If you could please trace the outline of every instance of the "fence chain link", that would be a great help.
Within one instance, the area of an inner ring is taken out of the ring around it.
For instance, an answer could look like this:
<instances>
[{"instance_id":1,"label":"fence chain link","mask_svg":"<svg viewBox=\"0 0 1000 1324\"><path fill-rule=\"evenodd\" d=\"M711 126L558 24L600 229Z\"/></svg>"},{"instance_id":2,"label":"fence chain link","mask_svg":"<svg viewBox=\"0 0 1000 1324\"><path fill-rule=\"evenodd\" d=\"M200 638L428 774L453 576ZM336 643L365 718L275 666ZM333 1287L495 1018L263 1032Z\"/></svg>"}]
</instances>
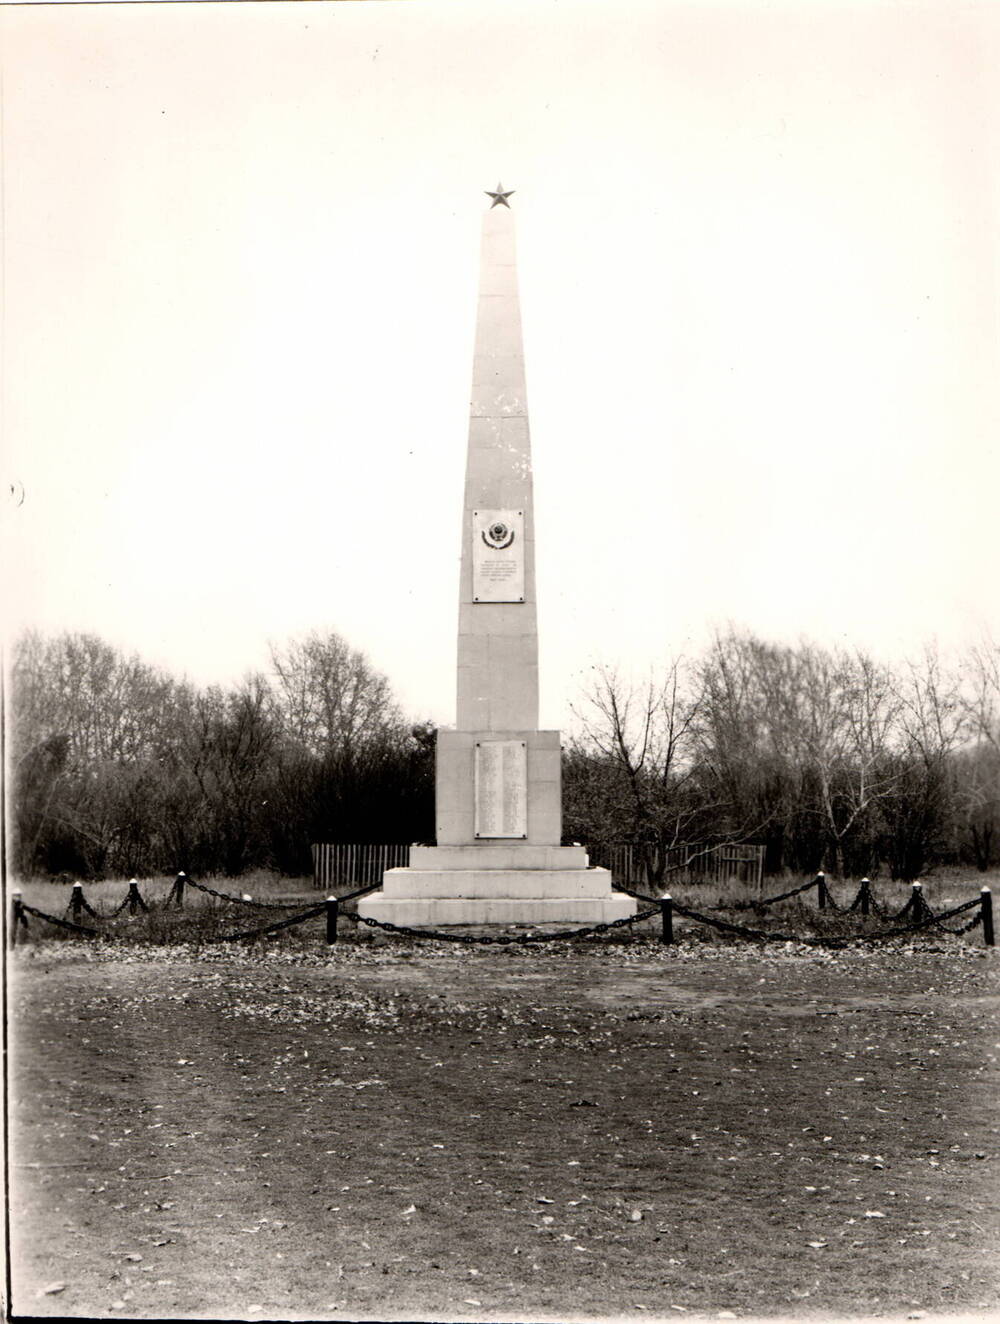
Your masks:
<instances>
[{"instance_id":1,"label":"fence chain link","mask_svg":"<svg viewBox=\"0 0 1000 1324\"><path fill-rule=\"evenodd\" d=\"M948 931L955 934L960 935L970 932L983 925L984 921L984 916L982 906L980 908L972 919L958 929Z\"/></svg>"},{"instance_id":2,"label":"fence chain link","mask_svg":"<svg viewBox=\"0 0 1000 1324\"><path fill-rule=\"evenodd\" d=\"M813 880L791 890L768 898L756 899L752 902L754 906L766 906L801 894L819 885L820 880L818 877ZM829 889L827 889L827 898L830 899Z\"/></svg>"},{"instance_id":3,"label":"fence chain link","mask_svg":"<svg viewBox=\"0 0 1000 1324\"><path fill-rule=\"evenodd\" d=\"M811 881L783 893L768 898L751 898L750 903L754 908L767 906L786 899L797 896L818 886L820 880L816 878ZM642 893L638 892L617 881L614 885L615 890L621 891L638 899L649 902L655 900ZM831 901L829 890L827 890L827 899Z\"/></svg>"},{"instance_id":4,"label":"fence chain link","mask_svg":"<svg viewBox=\"0 0 1000 1324\"><path fill-rule=\"evenodd\" d=\"M98 931L87 926L80 925L68 920L48 914L22 901L21 906L22 913L29 913L50 923L91 936L98 936Z\"/></svg>"},{"instance_id":5,"label":"fence chain link","mask_svg":"<svg viewBox=\"0 0 1000 1324\"><path fill-rule=\"evenodd\" d=\"M826 939L803 937L781 933L775 933L716 919L684 907L674 902L674 912L684 917L724 931L740 934L764 941L777 941L797 943L814 946L842 946L846 944L847 939Z\"/></svg>"},{"instance_id":6,"label":"fence chain link","mask_svg":"<svg viewBox=\"0 0 1000 1324\"><path fill-rule=\"evenodd\" d=\"M615 891L620 891L636 899L651 905L660 905L658 900L644 893L639 892L621 883L616 882L613 886Z\"/></svg>"},{"instance_id":7,"label":"fence chain link","mask_svg":"<svg viewBox=\"0 0 1000 1324\"><path fill-rule=\"evenodd\" d=\"M269 902L259 901L241 896L236 896L216 889L196 881L189 876L185 876L185 883L190 886L202 892L222 900L262 909L294 909L299 906L300 902L281 902L277 901Z\"/></svg>"},{"instance_id":8,"label":"fence chain link","mask_svg":"<svg viewBox=\"0 0 1000 1324\"><path fill-rule=\"evenodd\" d=\"M850 913L851 908L839 905L835 900L828 886L825 886L825 908L830 910L838 914L846 914Z\"/></svg>"},{"instance_id":9,"label":"fence chain link","mask_svg":"<svg viewBox=\"0 0 1000 1324\"><path fill-rule=\"evenodd\" d=\"M313 907L296 916L254 929L225 935L207 940L209 943L234 941L258 936L291 927L322 914L326 912L326 907L325 903Z\"/></svg>"},{"instance_id":10,"label":"fence chain link","mask_svg":"<svg viewBox=\"0 0 1000 1324\"><path fill-rule=\"evenodd\" d=\"M377 881L363 886L338 898L338 902L341 904L367 894L382 887L382 881Z\"/></svg>"},{"instance_id":11,"label":"fence chain link","mask_svg":"<svg viewBox=\"0 0 1000 1324\"><path fill-rule=\"evenodd\" d=\"M882 918L888 919L899 917L890 915L888 909L877 897L869 881L868 891L869 907L870 914ZM862 898L862 893L860 889L850 908L851 913L859 906ZM911 905L909 900L907 906Z\"/></svg>"},{"instance_id":12,"label":"fence chain link","mask_svg":"<svg viewBox=\"0 0 1000 1324\"><path fill-rule=\"evenodd\" d=\"M363 923L369 927L420 938L427 938L469 945L525 945L593 935L624 927L659 914L661 909L657 908L584 928L557 931L550 933L514 935L480 935L456 934L395 924L348 912L348 917L357 923Z\"/></svg>"},{"instance_id":13,"label":"fence chain link","mask_svg":"<svg viewBox=\"0 0 1000 1324\"><path fill-rule=\"evenodd\" d=\"M960 936L970 932L980 926L983 922L983 913L980 905L980 908L970 921L960 927L956 928L949 927L942 922L942 917L935 917L933 922L935 927L940 927L943 931L956 936ZM952 914L955 912L948 912Z\"/></svg>"}]
</instances>

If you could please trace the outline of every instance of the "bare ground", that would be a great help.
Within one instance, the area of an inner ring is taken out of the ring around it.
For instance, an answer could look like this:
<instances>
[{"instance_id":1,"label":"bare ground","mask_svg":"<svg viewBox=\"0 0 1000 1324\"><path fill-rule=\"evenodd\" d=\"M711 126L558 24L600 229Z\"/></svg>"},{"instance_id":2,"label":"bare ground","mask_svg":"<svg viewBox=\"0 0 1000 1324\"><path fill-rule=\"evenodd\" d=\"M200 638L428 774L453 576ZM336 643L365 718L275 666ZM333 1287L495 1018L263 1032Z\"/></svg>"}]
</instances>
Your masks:
<instances>
[{"instance_id":1,"label":"bare ground","mask_svg":"<svg viewBox=\"0 0 1000 1324\"><path fill-rule=\"evenodd\" d=\"M730 1311L740 1316L881 1315L964 1311L981 1319L998 1308L997 955L953 941L894 952L823 952L634 941L527 950L361 942L326 950L277 945L265 952L39 944L14 954L10 981L13 1313L57 1316L441 1319L681 1318Z\"/></svg>"}]
</instances>

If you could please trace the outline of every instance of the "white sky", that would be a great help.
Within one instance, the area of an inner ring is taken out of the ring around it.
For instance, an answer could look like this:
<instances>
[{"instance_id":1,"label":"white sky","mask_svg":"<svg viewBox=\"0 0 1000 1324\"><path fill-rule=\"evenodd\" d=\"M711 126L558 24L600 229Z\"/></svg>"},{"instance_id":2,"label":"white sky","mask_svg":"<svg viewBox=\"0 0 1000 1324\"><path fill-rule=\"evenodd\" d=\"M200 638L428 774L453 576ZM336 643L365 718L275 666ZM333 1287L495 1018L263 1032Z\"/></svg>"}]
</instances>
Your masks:
<instances>
[{"instance_id":1,"label":"white sky","mask_svg":"<svg viewBox=\"0 0 1000 1324\"><path fill-rule=\"evenodd\" d=\"M1000 626L998 239L1000 232L1000 5L993 3L717 3L413 0L405 3L33 6L2 11L5 214L4 547L11 624L89 630L197 682L230 681L267 664L267 644L314 628L338 630L388 674L409 716L453 722L460 524L483 191L503 180L515 210L535 471L543 725L565 726L583 674L595 659L642 668L671 651L695 651L729 619L772 638L867 646L886 656L912 655L932 635L950 649Z\"/></svg>"}]
</instances>

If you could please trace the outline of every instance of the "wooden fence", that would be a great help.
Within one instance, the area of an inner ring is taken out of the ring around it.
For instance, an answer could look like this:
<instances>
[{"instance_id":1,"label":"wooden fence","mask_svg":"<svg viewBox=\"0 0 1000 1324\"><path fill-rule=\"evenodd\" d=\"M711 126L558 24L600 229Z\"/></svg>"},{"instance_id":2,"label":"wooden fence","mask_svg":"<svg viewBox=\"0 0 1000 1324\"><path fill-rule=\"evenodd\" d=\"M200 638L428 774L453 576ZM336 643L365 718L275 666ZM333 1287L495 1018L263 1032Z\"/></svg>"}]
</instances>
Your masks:
<instances>
[{"instance_id":1,"label":"wooden fence","mask_svg":"<svg viewBox=\"0 0 1000 1324\"><path fill-rule=\"evenodd\" d=\"M339 885L359 886L380 882L386 869L409 866L409 844L312 844L313 870L313 884L318 889L335 888Z\"/></svg>"},{"instance_id":2,"label":"wooden fence","mask_svg":"<svg viewBox=\"0 0 1000 1324\"><path fill-rule=\"evenodd\" d=\"M664 883L723 883L732 880L760 888L763 884L764 845L725 844L708 847L688 844L668 848ZM385 869L408 866L410 847L405 844L335 844L313 844L313 882L317 889L334 888L339 885L355 887L380 882ZM629 843L601 843L587 847L590 863L611 870L615 882L644 886L646 880L639 849Z\"/></svg>"},{"instance_id":3,"label":"wooden fence","mask_svg":"<svg viewBox=\"0 0 1000 1324\"><path fill-rule=\"evenodd\" d=\"M719 845L680 844L667 849L663 884L694 883L719 884L735 880L752 887L762 888L765 847L761 845L724 843ZM600 843L587 847L590 863L610 869L615 882L641 886L647 882L640 849L630 843Z\"/></svg>"}]
</instances>

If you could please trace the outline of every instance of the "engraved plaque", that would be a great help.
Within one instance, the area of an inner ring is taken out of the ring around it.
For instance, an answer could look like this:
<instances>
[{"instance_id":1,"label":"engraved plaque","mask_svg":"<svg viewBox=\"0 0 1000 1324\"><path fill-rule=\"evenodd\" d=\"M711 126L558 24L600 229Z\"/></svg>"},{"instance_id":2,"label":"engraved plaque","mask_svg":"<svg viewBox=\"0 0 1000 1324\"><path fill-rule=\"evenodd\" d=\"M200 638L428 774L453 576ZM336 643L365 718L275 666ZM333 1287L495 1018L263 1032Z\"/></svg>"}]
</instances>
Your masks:
<instances>
[{"instance_id":1,"label":"engraved plaque","mask_svg":"<svg viewBox=\"0 0 1000 1324\"><path fill-rule=\"evenodd\" d=\"M525 742L516 740L475 742L475 838L512 838L523 839L527 837L527 747Z\"/></svg>"},{"instance_id":2,"label":"engraved plaque","mask_svg":"<svg viewBox=\"0 0 1000 1324\"><path fill-rule=\"evenodd\" d=\"M474 510L472 516L472 531L473 601L486 603L509 602L523 602L525 593L524 510Z\"/></svg>"}]
</instances>

